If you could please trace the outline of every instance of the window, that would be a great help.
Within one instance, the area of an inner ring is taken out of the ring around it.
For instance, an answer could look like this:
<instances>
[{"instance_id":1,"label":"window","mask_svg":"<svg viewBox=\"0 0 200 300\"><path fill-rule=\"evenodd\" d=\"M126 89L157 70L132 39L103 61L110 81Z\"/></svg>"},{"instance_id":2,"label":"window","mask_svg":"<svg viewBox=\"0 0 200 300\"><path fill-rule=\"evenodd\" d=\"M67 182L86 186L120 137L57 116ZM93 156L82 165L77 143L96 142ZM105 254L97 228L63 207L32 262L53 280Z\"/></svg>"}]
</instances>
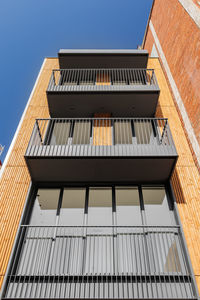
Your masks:
<instances>
[{"instance_id":1,"label":"window","mask_svg":"<svg viewBox=\"0 0 200 300\"><path fill-rule=\"evenodd\" d=\"M126 226L131 225L129 226L138 225L142 225L142 221L140 205L140 201L139 197L138 188L136 187L116 187L116 207L117 225Z\"/></svg>"},{"instance_id":2,"label":"window","mask_svg":"<svg viewBox=\"0 0 200 300\"><path fill-rule=\"evenodd\" d=\"M60 225L72 225L79 226L84 225L84 221L85 201L85 195L86 191L85 188L65 188L63 193L63 197L60 211L59 224Z\"/></svg>"},{"instance_id":3,"label":"window","mask_svg":"<svg viewBox=\"0 0 200 300\"><path fill-rule=\"evenodd\" d=\"M75 121L73 133L72 144L90 144L90 135L91 125L90 121Z\"/></svg>"},{"instance_id":4,"label":"window","mask_svg":"<svg viewBox=\"0 0 200 300\"><path fill-rule=\"evenodd\" d=\"M52 121L49 128L50 132L50 145L65 145L69 142L68 141L70 130L71 123L70 122L62 121Z\"/></svg>"},{"instance_id":5,"label":"window","mask_svg":"<svg viewBox=\"0 0 200 300\"><path fill-rule=\"evenodd\" d=\"M152 293L159 299L159 295L179 298L191 294L191 280L185 259L182 243L177 229L172 205L164 186L113 186L89 187L66 187L54 189L40 188L37 193L28 225L24 227L20 236L14 263L8 287L8 295L12 299L18 292L26 298L34 298L41 297L56 298L57 293L62 293L62 298L77 298L81 295L87 298L94 298L94 293L99 299L99 293L106 293L107 298L123 298L134 297L141 298L153 287L157 287Z\"/></svg>"},{"instance_id":6,"label":"window","mask_svg":"<svg viewBox=\"0 0 200 300\"><path fill-rule=\"evenodd\" d=\"M133 143L132 136L133 135L132 130L132 126L131 121L115 121L114 124L114 136L115 144L131 144Z\"/></svg>"},{"instance_id":7,"label":"window","mask_svg":"<svg viewBox=\"0 0 200 300\"><path fill-rule=\"evenodd\" d=\"M44 144L55 145L91 145L100 146L123 145L149 145L153 146L158 145L158 138L166 145L170 145L167 134L167 130L163 131L163 124L152 120L138 119L133 120L129 119L120 119L98 118L93 119L67 120L57 120L51 119L46 129L46 134L44 137ZM38 137L38 142L40 141L40 137Z\"/></svg>"},{"instance_id":8,"label":"window","mask_svg":"<svg viewBox=\"0 0 200 300\"><path fill-rule=\"evenodd\" d=\"M30 228L27 238L33 238L26 245L26 252L29 252L34 243L34 239L41 246L34 252L39 256L43 255L44 246L51 259L46 257L39 269L48 274L54 272L59 273L59 268L56 264L57 259L65 274L111 274L116 271L118 274L140 272L144 274L151 271L163 273L168 272L181 272L184 268L179 241L176 232L171 226L175 224L175 218L167 197L164 186L116 186L111 187L88 187L56 189L39 189L34 205L29 224L41 226L52 225L59 227L52 227ZM32 263L32 257L29 253L26 266ZM64 246L65 255L60 252ZM47 243L46 237L50 238Z\"/></svg>"}]
</instances>

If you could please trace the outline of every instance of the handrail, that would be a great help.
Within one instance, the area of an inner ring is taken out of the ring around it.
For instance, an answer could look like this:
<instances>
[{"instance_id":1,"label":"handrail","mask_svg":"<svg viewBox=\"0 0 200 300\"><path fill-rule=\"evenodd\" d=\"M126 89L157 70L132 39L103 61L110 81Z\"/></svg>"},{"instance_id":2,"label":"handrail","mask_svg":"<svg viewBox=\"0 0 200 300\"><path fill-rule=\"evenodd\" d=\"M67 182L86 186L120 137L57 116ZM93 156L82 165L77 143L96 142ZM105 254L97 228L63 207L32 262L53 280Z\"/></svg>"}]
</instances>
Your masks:
<instances>
[{"instance_id":1,"label":"handrail","mask_svg":"<svg viewBox=\"0 0 200 300\"><path fill-rule=\"evenodd\" d=\"M83 90L107 90L111 89L113 90L118 89L118 87L130 89L134 88L134 86L154 86L158 87L158 85L155 74L154 69L140 69L122 68L117 69L56 69L52 70L52 74L50 80L47 91L54 91Z\"/></svg>"},{"instance_id":2,"label":"handrail","mask_svg":"<svg viewBox=\"0 0 200 300\"><path fill-rule=\"evenodd\" d=\"M163 118L54 118L52 119L37 119L29 143L26 154L26 156L32 155L37 156L42 151L43 156L47 155L48 156L55 155L54 148L57 154L57 146L61 147L64 156L97 156L101 155L98 151L98 147L103 147L105 151L103 155L123 155L127 156L144 155L176 155L175 147L167 119ZM43 146L43 151L38 147ZM112 148L112 151L108 150ZM81 148L83 151L79 151Z\"/></svg>"}]
</instances>

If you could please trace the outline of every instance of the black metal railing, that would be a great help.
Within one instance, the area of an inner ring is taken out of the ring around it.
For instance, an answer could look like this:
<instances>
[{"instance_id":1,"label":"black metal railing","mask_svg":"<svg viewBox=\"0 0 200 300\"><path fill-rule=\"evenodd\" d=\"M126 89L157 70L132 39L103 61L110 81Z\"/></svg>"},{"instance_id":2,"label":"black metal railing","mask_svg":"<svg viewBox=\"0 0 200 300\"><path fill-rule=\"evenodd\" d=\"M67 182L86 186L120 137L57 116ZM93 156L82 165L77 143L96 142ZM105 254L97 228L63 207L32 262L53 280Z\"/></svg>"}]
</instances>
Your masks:
<instances>
[{"instance_id":1,"label":"black metal railing","mask_svg":"<svg viewBox=\"0 0 200 300\"><path fill-rule=\"evenodd\" d=\"M91 91L128 89L129 90L133 89L138 86L149 86L158 88L156 77L153 69L63 69L53 70L52 73L47 91Z\"/></svg>"},{"instance_id":2,"label":"black metal railing","mask_svg":"<svg viewBox=\"0 0 200 300\"><path fill-rule=\"evenodd\" d=\"M194 286L193 278L188 263L181 232L179 226L72 226L37 226L21 225L19 233L15 253L9 273L3 298L88 298L117 298L152 299L156 298L163 299L193 299L197 297Z\"/></svg>"},{"instance_id":3,"label":"black metal railing","mask_svg":"<svg viewBox=\"0 0 200 300\"><path fill-rule=\"evenodd\" d=\"M177 155L173 140L168 123L168 119L148 118L85 118L83 119L37 119L35 123L31 138L26 152L26 156L156 156L164 156Z\"/></svg>"}]
</instances>

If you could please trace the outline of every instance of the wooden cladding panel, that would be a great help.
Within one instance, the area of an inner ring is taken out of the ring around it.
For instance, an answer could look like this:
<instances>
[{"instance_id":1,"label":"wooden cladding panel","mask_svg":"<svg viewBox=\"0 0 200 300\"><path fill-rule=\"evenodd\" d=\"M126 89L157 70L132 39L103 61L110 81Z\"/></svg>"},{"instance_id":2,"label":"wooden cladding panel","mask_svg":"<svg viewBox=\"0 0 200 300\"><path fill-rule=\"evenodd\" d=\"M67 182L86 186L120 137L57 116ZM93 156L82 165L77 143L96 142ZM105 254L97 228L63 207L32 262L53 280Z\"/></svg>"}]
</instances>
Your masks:
<instances>
[{"instance_id":1,"label":"wooden cladding panel","mask_svg":"<svg viewBox=\"0 0 200 300\"><path fill-rule=\"evenodd\" d=\"M95 84L98 85L111 85L111 80L109 74L103 73L97 73L96 80Z\"/></svg>"},{"instance_id":2,"label":"wooden cladding panel","mask_svg":"<svg viewBox=\"0 0 200 300\"><path fill-rule=\"evenodd\" d=\"M199 252L200 244L200 176L193 159L182 125L166 80L158 58L150 58L148 64L148 68L154 68L160 89L161 89L156 115L158 117L168 118L170 127L174 140L179 157L174 173L171 180L176 198L179 213L185 236L195 276L199 290L200 292L200 250Z\"/></svg>"},{"instance_id":3,"label":"wooden cladding panel","mask_svg":"<svg viewBox=\"0 0 200 300\"><path fill-rule=\"evenodd\" d=\"M94 121L93 134L93 145L112 145L112 133L111 120L106 120L107 117L108 119L111 115L107 113L103 114L98 114L98 113L93 116L96 118L105 118L103 119Z\"/></svg>"},{"instance_id":4,"label":"wooden cladding panel","mask_svg":"<svg viewBox=\"0 0 200 300\"><path fill-rule=\"evenodd\" d=\"M24 159L24 155L31 135L36 118L48 118L49 116L47 101L46 96L46 91L53 68L58 68L58 60L53 58L54 59L46 59L36 87L27 110L12 151L2 176L0 183L0 216L1 220L0 241L0 288L7 268L8 262L19 223L30 183L30 176Z\"/></svg>"}]
</instances>

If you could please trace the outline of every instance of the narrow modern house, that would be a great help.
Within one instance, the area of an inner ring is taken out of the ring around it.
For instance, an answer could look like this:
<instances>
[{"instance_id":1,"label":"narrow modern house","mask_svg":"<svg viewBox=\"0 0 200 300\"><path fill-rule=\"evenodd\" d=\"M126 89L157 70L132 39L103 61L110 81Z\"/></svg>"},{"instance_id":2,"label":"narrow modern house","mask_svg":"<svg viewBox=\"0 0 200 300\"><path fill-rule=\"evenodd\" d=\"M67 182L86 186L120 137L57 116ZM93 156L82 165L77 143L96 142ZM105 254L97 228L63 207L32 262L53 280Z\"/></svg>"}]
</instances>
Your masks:
<instances>
[{"instance_id":1,"label":"narrow modern house","mask_svg":"<svg viewBox=\"0 0 200 300\"><path fill-rule=\"evenodd\" d=\"M61 49L58 54L58 58L46 58L42 66L8 154L1 170L1 192L0 279L2 299L101 299L198 299L200 256L199 252L200 240L198 236L199 208L198 190L200 177L194 161L166 79L158 58L151 58L146 50L75 50Z\"/></svg>"}]
</instances>

